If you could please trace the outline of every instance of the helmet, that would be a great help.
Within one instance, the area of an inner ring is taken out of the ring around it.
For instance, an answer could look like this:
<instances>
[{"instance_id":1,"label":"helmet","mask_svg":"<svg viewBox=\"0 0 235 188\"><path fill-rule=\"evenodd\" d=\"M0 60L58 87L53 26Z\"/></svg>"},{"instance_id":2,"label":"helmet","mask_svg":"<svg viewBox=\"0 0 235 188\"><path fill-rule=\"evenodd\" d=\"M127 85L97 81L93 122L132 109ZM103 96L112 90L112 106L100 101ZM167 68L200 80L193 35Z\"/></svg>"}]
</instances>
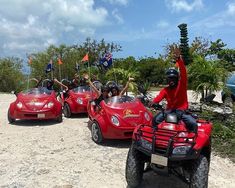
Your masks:
<instances>
[{"instance_id":1,"label":"helmet","mask_svg":"<svg viewBox=\"0 0 235 188\"><path fill-rule=\"evenodd\" d=\"M101 89L102 94L105 90L106 91L109 92L110 90L108 86L102 86Z\"/></svg>"},{"instance_id":2,"label":"helmet","mask_svg":"<svg viewBox=\"0 0 235 188\"><path fill-rule=\"evenodd\" d=\"M167 81L170 88L174 88L178 85L179 75L178 71L175 69L171 68L166 71Z\"/></svg>"},{"instance_id":3,"label":"helmet","mask_svg":"<svg viewBox=\"0 0 235 188\"><path fill-rule=\"evenodd\" d=\"M81 86L85 86L86 84L86 79L85 78L81 78L80 80L80 84Z\"/></svg>"},{"instance_id":4,"label":"helmet","mask_svg":"<svg viewBox=\"0 0 235 188\"><path fill-rule=\"evenodd\" d=\"M169 78L173 77L178 78L179 76L179 74L177 70L173 68L171 68L167 70L166 73L167 78Z\"/></svg>"}]
</instances>

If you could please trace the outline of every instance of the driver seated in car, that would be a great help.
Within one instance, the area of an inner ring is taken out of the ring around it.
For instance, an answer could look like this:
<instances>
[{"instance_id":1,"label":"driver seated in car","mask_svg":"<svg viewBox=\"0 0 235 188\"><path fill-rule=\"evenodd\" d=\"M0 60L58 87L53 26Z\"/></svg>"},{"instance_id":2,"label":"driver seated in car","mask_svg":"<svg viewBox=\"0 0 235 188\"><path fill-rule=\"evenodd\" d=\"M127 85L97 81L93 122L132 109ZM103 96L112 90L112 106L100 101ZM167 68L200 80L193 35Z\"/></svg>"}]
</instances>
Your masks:
<instances>
[{"instance_id":1,"label":"driver seated in car","mask_svg":"<svg viewBox=\"0 0 235 188\"><path fill-rule=\"evenodd\" d=\"M96 93L96 99L94 100L95 102L95 109L98 110L99 108L100 102L109 98L109 95L110 91L108 86L102 86L100 90L98 89L97 88L91 81L89 78L89 75L88 74L84 74L84 79L88 81L88 83L93 91Z\"/></svg>"},{"instance_id":2,"label":"driver seated in car","mask_svg":"<svg viewBox=\"0 0 235 188\"><path fill-rule=\"evenodd\" d=\"M120 91L118 86L115 84L112 85L110 89L112 96L111 94L112 97L116 96L120 96L124 95L127 90L128 90L129 84L130 82L134 80L134 78L129 77L129 78L124 88Z\"/></svg>"},{"instance_id":3,"label":"driver seated in car","mask_svg":"<svg viewBox=\"0 0 235 188\"><path fill-rule=\"evenodd\" d=\"M172 68L171 68L167 70L166 75L168 86L164 88L160 91L159 95L155 97L150 105L154 103L158 103L164 99L166 99L167 103L167 107L165 113L172 113L172 112L176 113L178 118L183 120L183 121L186 125L188 130L192 132L197 132L197 123L195 119L189 114L185 113L188 109L187 87L187 73L185 65L181 55L178 55L176 59L176 64L177 62L179 69L179 73L176 69ZM161 111L153 119L152 124L155 128L159 124L165 119L164 115Z\"/></svg>"}]
</instances>

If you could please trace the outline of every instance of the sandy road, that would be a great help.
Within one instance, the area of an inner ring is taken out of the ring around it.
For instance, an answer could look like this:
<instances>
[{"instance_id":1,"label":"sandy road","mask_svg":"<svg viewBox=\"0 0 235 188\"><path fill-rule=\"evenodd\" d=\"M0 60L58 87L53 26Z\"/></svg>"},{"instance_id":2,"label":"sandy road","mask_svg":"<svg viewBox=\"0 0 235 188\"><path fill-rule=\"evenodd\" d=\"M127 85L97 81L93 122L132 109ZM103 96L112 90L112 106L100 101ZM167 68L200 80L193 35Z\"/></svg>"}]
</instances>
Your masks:
<instances>
[{"instance_id":1,"label":"sandy road","mask_svg":"<svg viewBox=\"0 0 235 188\"><path fill-rule=\"evenodd\" d=\"M0 94L0 188L7 188L78 188L126 188L125 173L125 163L130 141L110 141L106 144L102 146L97 145L90 139L90 132L87 126L88 117L83 116L79 116L69 119L64 118L63 122L59 124L53 121L40 122L34 121L20 121L13 125L9 125L7 121L7 110L10 103L16 96L7 94ZM209 180L209 188L235 188L235 165L229 160L212 155ZM177 188L188 187L175 177L168 178L160 177L153 173L147 173L144 177L143 188L167 188L171 187Z\"/></svg>"}]
</instances>

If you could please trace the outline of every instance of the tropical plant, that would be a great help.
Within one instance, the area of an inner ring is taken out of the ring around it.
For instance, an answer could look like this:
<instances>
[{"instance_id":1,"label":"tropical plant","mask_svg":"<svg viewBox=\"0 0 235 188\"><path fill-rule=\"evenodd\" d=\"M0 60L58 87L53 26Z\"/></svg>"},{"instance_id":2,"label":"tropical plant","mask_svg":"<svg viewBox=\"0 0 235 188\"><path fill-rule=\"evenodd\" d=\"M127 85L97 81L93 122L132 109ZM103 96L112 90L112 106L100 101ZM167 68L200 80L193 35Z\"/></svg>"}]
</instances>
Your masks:
<instances>
[{"instance_id":1,"label":"tropical plant","mask_svg":"<svg viewBox=\"0 0 235 188\"><path fill-rule=\"evenodd\" d=\"M18 91L24 88L25 85L26 87L26 83L24 81L24 76L22 73L22 66L23 60L18 58L14 58L13 57L9 58L6 58L0 59L0 91L3 92L9 92L13 90L17 90Z\"/></svg>"},{"instance_id":2,"label":"tropical plant","mask_svg":"<svg viewBox=\"0 0 235 188\"><path fill-rule=\"evenodd\" d=\"M114 77L114 81L118 83L119 84L125 85L129 78L130 77L134 78L135 79L137 78L139 74L138 71L134 70L127 70L120 68L113 68L109 70L106 74L107 78L109 78L109 80L113 80ZM137 89L137 84L134 82L130 82L129 87L130 90L132 91L136 91Z\"/></svg>"},{"instance_id":3,"label":"tropical plant","mask_svg":"<svg viewBox=\"0 0 235 188\"><path fill-rule=\"evenodd\" d=\"M216 61L208 60L201 56L195 56L194 59L193 63L188 67L189 79L189 84L191 89L193 89L198 95L200 92L202 99L203 99L213 92L222 89L224 86L224 81L227 77L228 73L224 68L220 66L220 61Z\"/></svg>"}]
</instances>

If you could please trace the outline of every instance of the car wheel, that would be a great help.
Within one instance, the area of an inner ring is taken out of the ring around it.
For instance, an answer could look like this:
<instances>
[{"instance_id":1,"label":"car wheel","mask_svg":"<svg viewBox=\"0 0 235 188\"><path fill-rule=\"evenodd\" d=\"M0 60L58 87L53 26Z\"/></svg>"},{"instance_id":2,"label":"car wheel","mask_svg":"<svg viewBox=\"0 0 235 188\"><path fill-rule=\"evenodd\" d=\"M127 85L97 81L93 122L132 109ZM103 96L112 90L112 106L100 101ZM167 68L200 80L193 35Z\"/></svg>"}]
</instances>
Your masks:
<instances>
[{"instance_id":1,"label":"car wheel","mask_svg":"<svg viewBox=\"0 0 235 188\"><path fill-rule=\"evenodd\" d=\"M71 117L71 110L68 103L65 103L63 109L64 116L67 118Z\"/></svg>"},{"instance_id":2,"label":"car wheel","mask_svg":"<svg viewBox=\"0 0 235 188\"><path fill-rule=\"evenodd\" d=\"M11 124L15 122L16 120L15 119L11 117L10 112L8 109L8 122Z\"/></svg>"},{"instance_id":3,"label":"car wheel","mask_svg":"<svg viewBox=\"0 0 235 188\"><path fill-rule=\"evenodd\" d=\"M61 123L63 120L62 113L58 116L60 117L57 117L56 121L59 123Z\"/></svg>"},{"instance_id":4,"label":"car wheel","mask_svg":"<svg viewBox=\"0 0 235 188\"><path fill-rule=\"evenodd\" d=\"M207 188L208 186L208 180L209 166L208 161L206 157L202 155L201 154L197 160L192 162L192 166L190 174L190 183L189 187L192 188Z\"/></svg>"},{"instance_id":5,"label":"car wheel","mask_svg":"<svg viewBox=\"0 0 235 188\"><path fill-rule=\"evenodd\" d=\"M101 144L103 140L103 136L102 135L101 130L98 123L94 121L93 121L91 125L91 133L92 139L95 143L100 144Z\"/></svg>"},{"instance_id":6,"label":"car wheel","mask_svg":"<svg viewBox=\"0 0 235 188\"><path fill-rule=\"evenodd\" d=\"M134 148L132 144L129 150L126 163L126 179L128 186L132 188L137 187L141 184L143 178L144 166L144 162L142 158L142 153Z\"/></svg>"}]
</instances>

